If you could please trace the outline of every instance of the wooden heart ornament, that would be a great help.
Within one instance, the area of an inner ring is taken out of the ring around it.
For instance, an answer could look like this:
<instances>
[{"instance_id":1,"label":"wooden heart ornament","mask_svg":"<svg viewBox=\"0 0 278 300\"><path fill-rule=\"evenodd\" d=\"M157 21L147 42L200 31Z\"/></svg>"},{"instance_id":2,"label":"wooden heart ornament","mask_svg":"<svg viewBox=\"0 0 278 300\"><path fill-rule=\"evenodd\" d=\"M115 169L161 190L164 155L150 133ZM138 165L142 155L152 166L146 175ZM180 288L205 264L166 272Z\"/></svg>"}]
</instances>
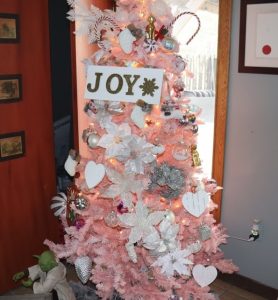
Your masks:
<instances>
[{"instance_id":1,"label":"wooden heart ornament","mask_svg":"<svg viewBox=\"0 0 278 300\"><path fill-rule=\"evenodd\" d=\"M184 208L192 215L196 217L198 217L204 212L207 207L209 200L209 194L202 190L195 193L193 193L189 192L183 195L182 201Z\"/></svg>"},{"instance_id":2,"label":"wooden heart ornament","mask_svg":"<svg viewBox=\"0 0 278 300\"><path fill-rule=\"evenodd\" d=\"M85 177L86 183L89 189L93 188L99 184L103 179L106 173L104 165L100 164L97 164L93 161L89 161L86 166L85 169Z\"/></svg>"},{"instance_id":3,"label":"wooden heart ornament","mask_svg":"<svg viewBox=\"0 0 278 300\"><path fill-rule=\"evenodd\" d=\"M205 287L212 283L216 278L217 276L217 270L214 266L210 266L206 267L200 264L197 265L193 267L192 273L195 280L201 287Z\"/></svg>"}]
</instances>

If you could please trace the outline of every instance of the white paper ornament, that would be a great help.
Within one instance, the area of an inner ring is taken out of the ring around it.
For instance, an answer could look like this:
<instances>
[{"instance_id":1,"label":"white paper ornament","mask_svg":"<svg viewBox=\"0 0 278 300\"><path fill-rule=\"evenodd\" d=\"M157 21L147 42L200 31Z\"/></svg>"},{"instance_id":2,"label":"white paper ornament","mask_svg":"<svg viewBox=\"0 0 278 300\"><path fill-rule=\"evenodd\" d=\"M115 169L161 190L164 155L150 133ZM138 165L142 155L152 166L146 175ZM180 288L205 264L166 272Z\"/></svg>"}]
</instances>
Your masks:
<instances>
[{"instance_id":1,"label":"white paper ornament","mask_svg":"<svg viewBox=\"0 0 278 300\"><path fill-rule=\"evenodd\" d=\"M146 113L142 111L142 108L136 105L133 110L131 114L131 119L135 124L136 126L140 128L144 128L145 124L145 119Z\"/></svg>"},{"instance_id":2,"label":"white paper ornament","mask_svg":"<svg viewBox=\"0 0 278 300\"><path fill-rule=\"evenodd\" d=\"M78 165L78 161L74 160L71 155L68 155L68 157L64 165L64 167L66 171L70 176L74 176L76 172L76 166Z\"/></svg>"},{"instance_id":3,"label":"white paper ornament","mask_svg":"<svg viewBox=\"0 0 278 300\"><path fill-rule=\"evenodd\" d=\"M209 285L216 279L217 275L217 270L214 266L210 266L206 267L202 265L199 264L193 267L192 273L195 280L201 287L205 287Z\"/></svg>"},{"instance_id":4,"label":"white paper ornament","mask_svg":"<svg viewBox=\"0 0 278 300\"><path fill-rule=\"evenodd\" d=\"M183 205L188 212L192 215L196 217L200 217L200 215L204 212L207 207L209 200L209 194L202 190L195 193L193 193L189 192L183 195L182 201Z\"/></svg>"},{"instance_id":5,"label":"white paper ornament","mask_svg":"<svg viewBox=\"0 0 278 300\"><path fill-rule=\"evenodd\" d=\"M92 261L90 257L86 256L81 256L83 257L78 257L75 261L74 266L75 264L75 269L78 277L83 284L86 284L88 281L91 275L92 267Z\"/></svg>"},{"instance_id":6,"label":"white paper ornament","mask_svg":"<svg viewBox=\"0 0 278 300\"><path fill-rule=\"evenodd\" d=\"M132 52L133 48L133 43L136 39L132 34L129 29L125 28L119 35L119 42L122 49L126 54L130 54Z\"/></svg>"},{"instance_id":7,"label":"white paper ornament","mask_svg":"<svg viewBox=\"0 0 278 300\"><path fill-rule=\"evenodd\" d=\"M105 175L105 169L104 165L100 164L97 164L93 161L89 161L86 166L85 169L85 177L86 183L89 189L93 188L99 184L103 179Z\"/></svg>"}]
</instances>

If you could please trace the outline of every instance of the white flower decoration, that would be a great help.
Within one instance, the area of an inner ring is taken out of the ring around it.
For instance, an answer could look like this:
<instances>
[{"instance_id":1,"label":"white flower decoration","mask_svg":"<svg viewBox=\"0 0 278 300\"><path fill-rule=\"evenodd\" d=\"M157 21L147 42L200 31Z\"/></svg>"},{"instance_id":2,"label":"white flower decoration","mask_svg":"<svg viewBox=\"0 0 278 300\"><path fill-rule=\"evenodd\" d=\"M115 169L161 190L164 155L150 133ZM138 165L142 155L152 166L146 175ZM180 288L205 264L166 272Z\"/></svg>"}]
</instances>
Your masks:
<instances>
[{"instance_id":1,"label":"white flower decoration","mask_svg":"<svg viewBox=\"0 0 278 300\"><path fill-rule=\"evenodd\" d=\"M109 179L113 184L106 189L102 194L102 197L109 198L114 198L118 196L120 196L122 201L123 201L124 206L130 209L133 206L132 201L132 194L137 194L137 198L140 199L141 197L142 190L144 189L144 184L142 180L136 180L133 174L128 174L124 173L122 174L110 168L106 168L106 174Z\"/></svg>"},{"instance_id":2,"label":"white flower decoration","mask_svg":"<svg viewBox=\"0 0 278 300\"><path fill-rule=\"evenodd\" d=\"M132 229L129 236L129 244L133 244L139 241L143 238L147 236L151 233L156 230L154 226L159 224L165 216L165 211L157 211L149 214L149 211L142 201L138 201L135 208L135 213L128 213L118 216L123 225Z\"/></svg>"},{"instance_id":3,"label":"white flower decoration","mask_svg":"<svg viewBox=\"0 0 278 300\"><path fill-rule=\"evenodd\" d=\"M190 273L190 268L187 266L193 264L193 262L189 259L187 257L192 254L190 250L186 249L181 250L179 249L158 258L152 265L153 266L157 266L162 267L161 272L166 274L167 277L171 277L174 276L174 272L176 271L179 275L185 275L190 276L191 272Z\"/></svg>"},{"instance_id":4,"label":"white flower decoration","mask_svg":"<svg viewBox=\"0 0 278 300\"><path fill-rule=\"evenodd\" d=\"M108 122L105 126L105 128L107 132L107 134L103 135L100 140L98 144L98 146L103 147L101 148L106 148L106 153L105 153L107 158L116 157L121 156L128 157L129 153L126 149L127 145L128 142L132 139L131 130L131 129L127 123L124 123L120 125L110 122Z\"/></svg>"},{"instance_id":5,"label":"white flower decoration","mask_svg":"<svg viewBox=\"0 0 278 300\"><path fill-rule=\"evenodd\" d=\"M129 158L126 162L125 165L125 169L127 173L131 173L144 174L144 165L152 162L156 159L156 155L152 154L152 150L154 147L154 145L149 143L144 139L138 136L134 135L133 134L133 138L126 144L127 146L127 151L129 151Z\"/></svg>"},{"instance_id":6,"label":"white flower decoration","mask_svg":"<svg viewBox=\"0 0 278 300\"><path fill-rule=\"evenodd\" d=\"M176 239L177 234L179 230L179 225L177 224L172 224L169 220L165 219L160 223L159 228L160 235L156 230L149 235L143 239L143 246L148 249L153 251L155 255L157 255L165 253L165 251L173 251L177 249L179 245L179 243Z\"/></svg>"}]
</instances>

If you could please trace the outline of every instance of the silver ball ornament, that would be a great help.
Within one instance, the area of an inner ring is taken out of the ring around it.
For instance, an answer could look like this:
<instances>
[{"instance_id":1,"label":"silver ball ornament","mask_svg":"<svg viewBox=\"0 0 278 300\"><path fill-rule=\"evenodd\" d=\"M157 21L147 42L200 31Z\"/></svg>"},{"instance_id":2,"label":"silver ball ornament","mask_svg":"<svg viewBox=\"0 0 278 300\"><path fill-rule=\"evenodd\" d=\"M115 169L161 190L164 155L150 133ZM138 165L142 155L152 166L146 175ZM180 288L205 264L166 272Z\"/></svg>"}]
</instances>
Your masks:
<instances>
[{"instance_id":1,"label":"silver ball ornament","mask_svg":"<svg viewBox=\"0 0 278 300\"><path fill-rule=\"evenodd\" d=\"M87 199L85 199L82 195L78 195L74 201L74 202L76 209L80 210L84 210L88 208L88 203Z\"/></svg>"},{"instance_id":2,"label":"silver ball ornament","mask_svg":"<svg viewBox=\"0 0 278 300\"><path fill-rule=\"evenodd\" d=\"M169 37L165 37L162 41L162 45L165 49L169 51L173 51L177 48L177 44L175 40L173 38Z\"/></svg>"},{"instance_id":3,"label":"silver ball ornament","mask_svg":"<svg viewBox=\"0 0 278 300\"><path fill-rule=\"evenodd\" d=\"M87 139L87 143L89 147L89 148L93 149L97 147L98 147L98 143L100 139L100 136L99 135L95 133L92 133L88 135Z\"/></svg>"}]
</instances>

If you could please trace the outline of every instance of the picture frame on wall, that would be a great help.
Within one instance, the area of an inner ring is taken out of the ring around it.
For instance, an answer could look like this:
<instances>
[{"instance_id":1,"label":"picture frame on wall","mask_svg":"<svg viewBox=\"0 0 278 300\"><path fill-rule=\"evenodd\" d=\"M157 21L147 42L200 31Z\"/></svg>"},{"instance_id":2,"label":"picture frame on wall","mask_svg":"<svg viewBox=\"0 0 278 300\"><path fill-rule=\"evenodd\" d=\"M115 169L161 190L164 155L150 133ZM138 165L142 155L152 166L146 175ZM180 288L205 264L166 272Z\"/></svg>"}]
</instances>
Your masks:
<instances>
[{"instance_id":1,"label":"picture frame on wall","mask_svg":"<svg viewBox=\"0 0 278 300\"><path fill-rule=\"evenodd\" d=\"M19 32L19 15L15 14L5 13L0 13L0 43L18 43L20 39Z\"/></svg>"},{"instance_id":2,"label":"picture frame on wall","mask_svg":"<svg viewBox=\"0 0 278 300\"><path fill-rule=\"evenodd\" d=\"M25 132L23 131L18 131L20 132L15 132L3 134L0 134L0 162L13 159L18 158L25 156Z\"/></svg>"},{"instance_id":3,"label":"picture frame on wall","mask_svg":"<svg viewBox=\"0 0 278 300\"><path fill-rule=\"evenodd\" d=\"M4 104L9 103L20 101L22 98L22 79L21 75L17 74L13 75L0 75L0 104Z\"/></svg>"},{"instance_id":4,"label":"picture frame on wall","mask_svg":"<svg viewBox=\"0 0 278 300\"><path fill-rule=\"evenodd\" d=\"M250 73L273 74L278 74L278 36L277 32L278 24L278 0L241 0L240 23L239 57L239 64L238 69L240 73Z\"/></svg>"}]
</instances>

